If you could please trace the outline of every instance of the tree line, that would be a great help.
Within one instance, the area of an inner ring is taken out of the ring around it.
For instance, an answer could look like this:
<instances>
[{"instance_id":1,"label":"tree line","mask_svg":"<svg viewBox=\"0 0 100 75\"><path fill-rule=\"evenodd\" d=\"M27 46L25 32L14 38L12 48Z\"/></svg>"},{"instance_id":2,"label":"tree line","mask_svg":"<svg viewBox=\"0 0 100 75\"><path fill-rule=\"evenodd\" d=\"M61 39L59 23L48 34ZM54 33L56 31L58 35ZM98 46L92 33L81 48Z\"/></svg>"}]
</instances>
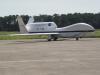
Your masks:
<instances>
[{"instance_id":1,"label":"tree line","mask_svg":"<svg viewBox=\"0 0 100 75\"><path fill-rule=\"evenodd\" d=\"M97 14L91 13L76 13L72 14L70 13L68 14L63 14L59 15L59 14L50 15L46 15L32 16L34 17L34 21L37 22L51 22L51 21L56 23L58 27L61 27L70 25L76 23L83 23L83 22L87 23L91 25L96 29L100 29L100 13L95 13ZM16 17L19 15L10 15L8 16L0 17L0 31L19 31L19 28ZM29 16L27 15L21 15L25 24L28 22Z\"/></svg>"}]
</instances>

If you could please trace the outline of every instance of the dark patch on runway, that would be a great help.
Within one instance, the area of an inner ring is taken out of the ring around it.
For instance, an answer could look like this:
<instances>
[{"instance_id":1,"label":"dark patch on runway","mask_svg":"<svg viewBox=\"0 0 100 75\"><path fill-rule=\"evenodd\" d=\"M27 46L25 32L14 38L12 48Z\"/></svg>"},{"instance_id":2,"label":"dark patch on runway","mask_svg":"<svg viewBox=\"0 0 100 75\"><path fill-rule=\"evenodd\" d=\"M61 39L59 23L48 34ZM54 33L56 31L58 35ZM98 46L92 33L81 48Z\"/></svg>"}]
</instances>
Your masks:
<instances>
[{"instance_id":1,"label":"dark patch on runway","mask_svg":"<svg viewBox=\"0 0 100 75\"><path fill-rule=\"evenodd\" d=\"M38 43L42 42L40 43L44 42L48 42L49 41L45 40L39 39L41 40L17 40L19 41L14 40L10 42L6 43L9 44L28 44L34 43Z\"/></svg>"},{"instance_id":2,"label":"dark patch on runway","mask_svg":"<svg viewBox=\"0 0 100 75\"><path fill-rule=\"evenodd\" d=\"M90 39L85 39L85 40L82 38L78 40L77 40L74 38L62 38L60 39L56 40L58 41L52 41L54 40L50 41L49 41L46 39L39 39L27 40L16 40L18 41L14 40L9 41L5 44L32 44L33 42L33 44L37 43L41 43L52 42L64 41L68 42L66 41L77 41L75 42L82 41L93 41Z\"/></svg>"}]
</instances>

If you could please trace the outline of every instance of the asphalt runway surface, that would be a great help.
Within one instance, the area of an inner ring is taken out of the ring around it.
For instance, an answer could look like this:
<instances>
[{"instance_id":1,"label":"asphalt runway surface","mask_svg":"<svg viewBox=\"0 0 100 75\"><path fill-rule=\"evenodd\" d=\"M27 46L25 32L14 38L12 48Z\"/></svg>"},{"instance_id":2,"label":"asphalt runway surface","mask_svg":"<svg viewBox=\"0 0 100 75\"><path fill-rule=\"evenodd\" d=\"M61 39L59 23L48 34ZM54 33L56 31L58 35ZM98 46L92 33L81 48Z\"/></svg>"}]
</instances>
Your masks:
<instances>
[{"instance_id":1,"label":"asphalt runway surface","mask_svg":"<svg viewBox=\"0 0 100 75\"><path fill-rule=\"evenodd\" d=\"M100 75L100 38L83 38L78 41L76 41L73 39L68 39L56 41L47 42L45 39L23 40L1 40L0 43L0 75Z\"/></svg>"}]
</instances>

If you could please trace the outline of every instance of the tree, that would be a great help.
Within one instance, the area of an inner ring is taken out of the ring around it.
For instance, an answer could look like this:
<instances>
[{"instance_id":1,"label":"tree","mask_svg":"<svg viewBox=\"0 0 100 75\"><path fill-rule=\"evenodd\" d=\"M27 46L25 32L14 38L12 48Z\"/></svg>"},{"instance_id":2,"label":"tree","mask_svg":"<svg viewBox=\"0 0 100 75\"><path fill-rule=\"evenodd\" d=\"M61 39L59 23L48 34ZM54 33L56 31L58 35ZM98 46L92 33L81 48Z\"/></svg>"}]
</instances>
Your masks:
<instances>
[{"instance_id":1,"label":"tree","mask_svg":"<svg viewBox=\"0 0 100 75\"><path fill-rule=\"evenodd\" d=\"M93 26L94 28L99 29L100 27L100 13L95 13L97 14L91 13L76 13L72 14L70 13L68 14L64 14L58 15L60 14L48 15L44 15L34 16L35 23L36 22L51 22L52 21L56 23L58 27L62 27L70 25L75 23L79 23L82 22L80 23L84 22L89 24ZM17 22L16 19L16 17L19 15L10 15L8 16L0 17L0 31L19 31L19 27ZM21 17L22 17L25 24L27 24L28 20L29 20L29 16L27 15L21 15Z\"/></svg>"}]
</instances>

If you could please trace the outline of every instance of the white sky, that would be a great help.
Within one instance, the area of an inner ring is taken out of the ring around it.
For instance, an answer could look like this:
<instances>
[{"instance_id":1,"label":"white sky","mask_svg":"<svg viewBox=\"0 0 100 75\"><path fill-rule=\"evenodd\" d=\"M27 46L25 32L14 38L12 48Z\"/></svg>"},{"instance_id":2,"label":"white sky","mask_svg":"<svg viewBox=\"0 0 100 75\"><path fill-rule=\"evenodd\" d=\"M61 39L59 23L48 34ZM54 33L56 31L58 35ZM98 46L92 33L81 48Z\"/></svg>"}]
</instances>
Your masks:
<instances>
[{"instance_id":1,"label":"white sky","mask_svg":"<svg viewBox=\"0 0 100 75\"><path fill-rule=\"evenodd\" d=\"M56 13L59 14L76 13L74 12L81 13L86 13L84 12L91 13L96 13L100 12L100 0L0 0L0 16L16 15L18 14L19 15L33 15L31 16L36 15L45 14L52 15Z\"/></svg>"}]
</instances>

